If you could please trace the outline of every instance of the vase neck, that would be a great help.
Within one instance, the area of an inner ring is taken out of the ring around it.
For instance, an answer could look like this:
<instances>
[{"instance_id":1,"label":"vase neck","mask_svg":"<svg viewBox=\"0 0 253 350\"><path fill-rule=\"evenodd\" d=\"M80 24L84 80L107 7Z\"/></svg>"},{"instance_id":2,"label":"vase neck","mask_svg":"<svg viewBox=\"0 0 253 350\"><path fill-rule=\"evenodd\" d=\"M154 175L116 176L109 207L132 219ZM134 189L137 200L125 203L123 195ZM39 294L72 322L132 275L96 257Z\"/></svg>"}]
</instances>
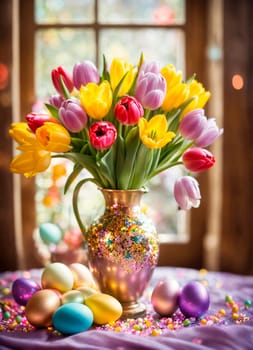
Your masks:
<instances>
[{"instance_id":1,"label":"vase neck","mask_svg":"<svg viewBox=\"0 0 253 350\"><path fill-rule=\"evenodd\" d=\"M122 206L132 206L139 205L141 200L142 195L146 192L143 190L124 190L104 189L100 189L105 199L106 206L110 206L114 204L118 204Z\"/></svg>"}]
</instances>

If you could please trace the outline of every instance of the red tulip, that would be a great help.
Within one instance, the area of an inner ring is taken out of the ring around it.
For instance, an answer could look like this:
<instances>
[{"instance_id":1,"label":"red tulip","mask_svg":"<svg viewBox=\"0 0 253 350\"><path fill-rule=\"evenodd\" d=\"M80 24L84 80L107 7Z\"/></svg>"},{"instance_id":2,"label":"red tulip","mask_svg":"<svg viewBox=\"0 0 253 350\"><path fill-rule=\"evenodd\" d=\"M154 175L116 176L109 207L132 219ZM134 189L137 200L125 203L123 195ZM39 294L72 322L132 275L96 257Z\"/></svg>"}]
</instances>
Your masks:
<instances>
[{"instance_id":1,"label":"red tulip","mask_svg":"<svg viewBox=\"0 0 253 350\"><path fill-rule=\"evenodd\" d=\"M64 95L61 84L61 78L68 91L70 92L73 90L74 86L72 77L71 77L65 69L61 66L60 66L57 68L52 70L51 75L52 81L56 90L62 95Z\"/></svg>"},{"instance_id":2,"label":"red tulip","mask_svg":"<svg viewBox=\"0 0 253 350\"><path fill-rule=\"evenodd\" d=\"M130 96L126 96L117 102L116 106L115 104L114 112L116 119L125 125L131 125L136 124L139 120L144 115L144 111L142 106L134 97Z\"/></svg>"},{"instance_id":3,"label":"red tulip","mask_svg":"<svg viewBox=\"0 0 253 350\"><path fill-rule=\"evenodd\" d=\"M34 113L34 112L26 115L26 117L27 123L30 129L35 133L36 129L42 126L45 122L49 122L58 123L57 119L56 119L45 113Z\"/></svg>"},{"instance_id":4,"label":"red tulip","mask_svg":"<svg viewBox=\"0 0 253 350\"><path fill-rule=\"evenodd\" d=\"M183 162L186 168L191 171L196 172L201 172L206 170L214 165L215 161L215 159L211 152L207 150L202 148L194 147L195 148L191 148L184 152L183 157Z\"/></svg>"},{"instance_id":5,"label":"red tulip","mask_svg":"<svg viewBox=\"0 0 253 350\"><path fill-rule=\"evenodd\" d=\"M113 124L109 122L103 121L98 121L91 125L90 129L89 130L90 141L92 146L97 149L100 150L106 149L111 147L111 146L115 141L117 137L117 130Z\"/></svg>"}]
</instances>

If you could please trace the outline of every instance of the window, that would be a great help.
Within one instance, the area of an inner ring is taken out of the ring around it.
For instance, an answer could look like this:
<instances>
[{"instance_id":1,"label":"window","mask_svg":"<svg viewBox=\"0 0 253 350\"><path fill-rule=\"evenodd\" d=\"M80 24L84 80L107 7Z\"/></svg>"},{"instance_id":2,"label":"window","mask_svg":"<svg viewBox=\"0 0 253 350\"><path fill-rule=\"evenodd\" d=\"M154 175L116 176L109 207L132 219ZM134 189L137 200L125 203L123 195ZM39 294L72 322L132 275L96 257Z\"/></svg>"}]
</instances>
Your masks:
<instances>
[{"instance_id":1,"label":"window","mask_svg":"<svg viewBox=\"0 0 253 350\"><path fill-rule=\"evenodd\" d=\"M121 56L134 63L138 60L139 53L143 51L147 60L158 59L162 64L174 63L178 69L182 69L187 77L194 71L206 87L207 85L205 70L206 18L206 5L195 0L179 1L128 1L127 8L124 1L103 0L91 1L43 1L27 0L26 4L20 2L20 30L21 39L20 44L21 66L21 116L29 113L36 98L42 99L54 92L50 80L50 70L59 65L64 65L70 71L77 60L90 59L100 65L103 52L109 61L114 55ZM162 193L165 198L158 203L162 203L165 214L170 224L169 212L174 220L172 228L157 228L161 232L175 232L175 227L184 233L186 232L182 224L189 224L191 235L189 240L161 245L160 263L192 266L202 259L202 240L206 229L205 202L197 211L193 210L187 220L181 218L176 206L171 208L165 208L169 201L167 194ZM34 210L34 198L33 183L29 179L29 183L22 181L22 191L29 196L29 211L27 210L28 200L22 200L27 208L23 212L23 230L30 245L31 233L37 224L35 220L37 214ZM168 189L168 182L163 178L154 180L152 184L157 190L149 192L153 196L157 196L162 183ZM199 179L202 195L206 198L207 183L205 176L201 175ZM76 13L76 8L80 9L74 22L72 13ZM109 9L108 13L102 11L104 6ZM42 6L39 13L36 9L38 5ZM138 13L136 6L141 8ZM86 11L81 11L83 5ZM170 203L175 204L174 198ZM45 21L45 14L49 20ZM47 178L46 189L49 184Z\"/></svg>"},{"instance_id":2,"label":"window","mask_svg":"<svg viewBox=\"0 0 253 350\"><path fill-rule=\"evenodd\" d=\"M125 1L112 0L88 1L47 1L35 0L35 21L36 25L35 42L35 88L37 99L37 104L34 108L39 108L41 99L47 98L53 91L50 76L51 69L61 64L72 72L73 65L78 61L90 59L97 64L101 71L102 57L104 54L109 64L113 57L120 57L136 64L142 51L146 60L159 60L162 65L172 63L179 69L185 70L185 36L183 26L185 22L185 5L184 0L144 1L128 1L127 6ZM179 232L178 210L172 194L174 180L180 169L171 169L158 176L148 184L150 191L144 196L143 203L154 220L163 240L167 238L167 233L175 234ZM71 199L69 194L61 197L61 204L53 205L55 192L53 192L50 174L38 175L36 180L37 188L36 202L37 206L37 222L39 223L49 220L56 220L64 226L69 225L75 225L71 213ZM81 206L86 224L98 212L101 205L101 197L92 185L84 191ZM92 203L84 198L91 198L95 195L97 200ZM185 221L180 212L180 223ZM93 196L89 195L88 191L94 192ZM185 226L181 232L185 233ZM50 190L52 198L50 202Z\"/></svg>"}]
</instances>

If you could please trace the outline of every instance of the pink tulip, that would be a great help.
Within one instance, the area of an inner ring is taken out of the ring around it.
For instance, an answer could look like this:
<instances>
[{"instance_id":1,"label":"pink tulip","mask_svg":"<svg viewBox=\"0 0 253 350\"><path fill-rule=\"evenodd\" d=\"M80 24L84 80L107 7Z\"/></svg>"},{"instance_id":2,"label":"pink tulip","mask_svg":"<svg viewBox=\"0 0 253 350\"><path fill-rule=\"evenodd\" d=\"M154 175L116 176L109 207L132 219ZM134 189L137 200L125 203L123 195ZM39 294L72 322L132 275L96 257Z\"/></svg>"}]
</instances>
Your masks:
<instances>
[{"instance_id":1,"label":"pink tulip","mask_svg":"<svg viewBox=\"0 0 253 350\"><path fill-rule=\"evenodd\" d=\"M58 123L57 119L56 119L52 117L48 114L44 113L37 113L34 112L27 114L25 117L27 121L27 123L30 129L35 133L36 129L42 126L45 122L49 122Z\"/></svg>"},{"instance_id":2,"label":"pink tulip","mask_svg":"<svg viewBox=\"0 0 253 350\"><path fill-rule=\"evenodd\" d=\"M144 61L140 68L140 72L139 73L140 75L144 73L151 72L155 74L159 74L160 70L160 64L156 61Z\"/></svg>"},{"instance_id":3,"label":"pink tulip","mask_svg":"<svg viewBox=\"0 0 253 350\"><path fill-rule=\"evenodd\" d=\"M223 132L223 129L219 129L214 118L207 119L203 109L197 109L192 111L185 115L180 124L179 130L183 137L188 140L193 140L197 147L206 147L213 143Z\"/></svg>"},{"instance_id":4,"label":"pink tulip","mask_svg":"<svg viewBox=\"0 0 253 350\"><path fill-rule=\"evenodd\" d=\"M195 145L199 147L206 147L212 144L219 136L223 134L223 129L219 129L214 118L211 118L207 120L206 126L204 130L202 132L195 140Z\"/></svg>"},{"instance_id":5,"label":"pink tulip","mask_svg":"<svg viewBox=\"0 0 253 350\"><path fill-rule=\"evenodd\" d=\"M180 209L187 210L191 209L192 207L196 208L199 207L200 203L201 196L199 188L199 185L196 179L190 176L183 176L176 180L174 187L174 196L180 208Z\"/></svg>"},{"instance_id":6,"label":"pink tulip","mask_svg":"<svg viewBox=\"0 0 253 350\"><path fill-rule=\"evenodd\" d=\"M97 69L93 62L89 61L83 61L85 62L75 64L74 68L73 69L73 78L74 86L79 90L82 85L84 85L84 86L90 82L92 82L98 84L99 82L99 74Z\"/></svg>"},{"instance_id":7,"label":"pink tulip","mask_svg":"<svg viewBox=\"0 0 253 350\"><path fill-rule=\"evenodd\" d=\"M137 123L140 118L144 115L144 111L142 106L134 97L130 96L126 96L117 102L114 109L115 118L120 122L125 125L133 125Z\"/></svg>"},{"instance_id":8,"label":"pink tulip","mask_svg":"<svg viewBox=\"0 0 253 350\"><path fill-rule=\"evenodd\" d=\"M193 110L185 115L180 124L179 130L183 137L188 140L194 140L201 135L201 134L206 127L207 122L207 118L204 114L204 110L199 108L200 109L197 109Z\"/></svg>"},{"instance_id":9,"label":"pink tulip","mask_svg":"<svg viewBox=\"0 0 253 350\"><path fill-rule=\"evenodd\" d=\"M98 121L91 125L90 130L89 128L89 133L91 145L95 148L99 150L103 150L111 147L112 145L115 141L117 137L117 130L115 126L112 123L104 121Z\"/></svg>"},{"instance_id":10,"label":"pink tulip","mask_svg":"<svg viewBox=\"0 0 253 350\"><path fill-rule=\"evenodd\" d=\"M74 132L79 132L84 128L87 123L87 117L86 113L82 107L79 103L79 102L69 99L63 102L59 110L59 116L63 124L69 131Z\"/></svg>"},{"instance_id":11,"label":"pink tulip","mask_svg":"<svg viewBox=\"0 0 253 350\"><path fill-rule=\"evenodd\" d=\"M185 166L188 170L195 172L201 172L206 170L214 165L215 161L215 159L211 152L207 150L202 148L195 147L189 149L184 152L183 157L182 159Z\"/></svg>"},{"instance_id":12,"label":"pink tulip","mask_svg":"<svg viewBox=\"0 0 253 350\"><path fill-rule=\"evenodd\" d=\"M51 75L52 81L56 90L62 95L64 95L61 84L61 77L62 79L64 84L69 92L71 92L72 91L74 87L73 83L72 78L66 70L61 66L60 66L57 68L52 70Z\"/></svg>"},{"instance_id":13,"label":"pink tulip","mask_svg":"<svg viewBox=\"0 0 253 350\"><path fill-rule=\"evenodd\" d=\"M145 73L141 72L137 80L135 95L137 99L142 105L145 108L152 110L156 109L160 107L164 99L166 91L166 81L164 77L160 74L155 74L151 72Z\"/></svg>"}]
</instances>

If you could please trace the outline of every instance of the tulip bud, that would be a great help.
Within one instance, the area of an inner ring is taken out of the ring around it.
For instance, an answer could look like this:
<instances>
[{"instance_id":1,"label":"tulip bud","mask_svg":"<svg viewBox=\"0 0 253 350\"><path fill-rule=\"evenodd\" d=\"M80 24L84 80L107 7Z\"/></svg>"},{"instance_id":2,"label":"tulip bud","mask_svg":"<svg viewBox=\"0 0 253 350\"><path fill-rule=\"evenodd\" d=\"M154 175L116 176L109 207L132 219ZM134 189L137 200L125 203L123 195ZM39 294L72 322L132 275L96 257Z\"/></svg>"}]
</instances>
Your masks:
<instances>
[{"instance_id":1,"label":"tulip bud","mask_svg":"<svg viewBox=\"0 0 253 350\"><path fill-rule=\"evenodd\" d=\"M187 210L191 209L192 207L196 208L199 207L200 203L201 195L199 189L199 185L196 179L190 176L183 176L176 180L174 187L174 196L180 208L180 209Z\"/></svg>"},{"instance_id":2,"label":"tulip bud","mask_svg":"<svg viewBox=\"0 0 253 350\"><path fill-rule=\"evenodd\" d=\"M54 118L47 114L43 113L30 113L26 115L26 117L27 123L30 129L35 133L36 129L42 126L45 122L49 122L58 123L57 119Z\"/></svg>"},{"instance_id":3,"label":"tulip bud","mask_svg":"<svg viewBox=\"0 0 253 350\"><path fill-rule=\"evenodd\" d=\"M59 109L62 103L65 99L63 98L64 97L58 94L56 94L52 95L49 99L49 103L55 107Z\"/></svg>"},{"instance_id":4,"label":"tulip bud","mask_svg":"<svg viewBox=\"0 0 253 350\"><path fill-rule=\"evenodd\" d=\"M59 110L59 116L63 124L69 131L74 132L79 132L84 128L87 123L87 116L84 110L79 103L73 100L69 99L63 102Z\"/></svg>"},{"instance_id":5,"label":"tulip bud","mask_svg":"<svg viewBox=\"0 0 253 350\"><path fill-rule=\"evenodd\" d=\"M82 85L85 85L91 82L98 84L99 82L99 76L98 71L95 65L90 61L83 61L85 62L75 64L74 68L73 69L73 78L74 86L79 90Z\"/></svg>"},{"instance_id":6,"label":"tulip bud","mask_svg":"<svg viewBox=\"0 0 253 350\"><path fill-rule=\"evenodd\" d=\"M134 97L130 96L127 96L119 100L115 106L114 111L116 119L125 125L135 125L144 114L144 111L142 106Z\"/></svg>"},{"instance_id":7,"label":"tulip bud","mask_svg":"<svg viewBox=\"0 0 253 350\"><path fill-rule=\"evenodd\" d=\"M72 78L66 70L61 66L60 66L57 68L52 70L51 75L52 81L56 90L62 95L64 95L64 93L61 84L61 79L69 92L71 92L72 91L74 86L73 83Z\"/></svg>"},{"instance_id":8,"label":"tulip bud","mask_svg":"<svg viewBox=\"0 0 253 350\"><path fill-rule=\"evenodd\" d=\"M159 74L155 74L151 72L141 73L137 80L135 96L145 109L146 108L152 110L156 109L160 107L164 99L166 91L166 82L163 76Z\"/></svg>"},{"instance_id":9,"label":"tulip bud","mask_svg":"<svg viewBox=\"0 0 253 350\"><path fill-rule=\"evenodd\" d=\"M106 149L111 147L111 146L115 141L117 137L117 130L113 124L109 122L103 121L98 121L91 125L90 129L89 130L90 141L92 146L97 149L100 150Z\"/></svg>"},{"instance_id":10,"label":"tulip bud","mask_svg":"<svg viewBox=\"0 0 253 350\"><path fill-rule=\"evenodd\" d=\"M207 150L202 148L194 147L195 148L191 148L184 152L183 157L182 159L185 166L188 170L195 172L201 172L206 170L214 165L215 161L215 159L211 152Z\"/></svg>"}]
</instances>

